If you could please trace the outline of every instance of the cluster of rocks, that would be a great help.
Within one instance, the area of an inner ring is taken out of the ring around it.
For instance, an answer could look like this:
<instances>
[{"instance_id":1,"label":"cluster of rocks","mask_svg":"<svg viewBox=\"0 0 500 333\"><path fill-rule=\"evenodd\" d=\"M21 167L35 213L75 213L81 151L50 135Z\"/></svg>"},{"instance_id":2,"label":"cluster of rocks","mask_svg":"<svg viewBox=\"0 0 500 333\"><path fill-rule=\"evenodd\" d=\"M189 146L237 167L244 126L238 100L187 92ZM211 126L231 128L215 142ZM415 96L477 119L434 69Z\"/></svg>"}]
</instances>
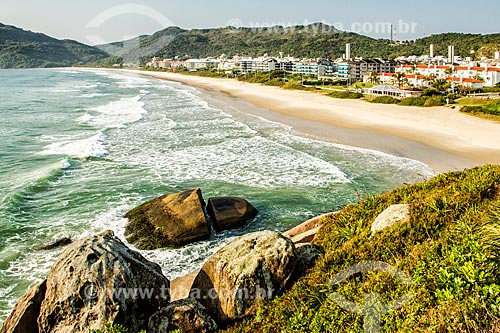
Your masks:
<instances>
[{"instance_id":1,"label":"cluster of rocks","mask_svg":"<svg viewBox=\"0 0 500 333\"><path fill-rule=\"evenodd\" d=\"M130 249L109 231L77 241L68 246L51 269L47 279L31 288L18 302L0 330L0 333L78 333L101 328L106 324L121 324L133 332L145 329L151 333L164 333L177 330L184 332L212 332L232 321L256 314L261 307L283 291L293 281L301 277L319 256L319 250L312 242L324 219L336 213L331 213L308 221L282 235L276 232L266 231L247 234L226 245L208 260L199 271L171 283L163 274L159 265L150 262L137 252ZM170 244L181 244L201 238L198 231L206 235L207 222L204 203L199 189L155 199L137 208L128 214L132 224L148 224ZM246 201L236 198L217 198L209 200L207 212L214 222L216 231L238 226L258 214ZM398 223L408 222L410 218L410 205L394 205L379 215L372 225L372 233L379 232ZM51 248L72 242L65 240L50 245ZM167 224L168 218L176 227ZM174 209L177 204L182 208ZM182 235L184 240L178 240Z\"/></svg>"},{"instance_id":2,"label":"cluster of rocks","mask_svg":"<svg viewBox=\"0 0 500 333\"><path fill-rule=\"evenodd\" d=\"M259 308L284 291L290 282L302 276L319 255L319 248L305 241L312 239L310 229L317 229L317 221L313 221L293 230L287 237L277 232L265 231L248 234L231 242L216 253L190 278L185 293L173 290L171 282L163 274L160 266L147 260L139 253L129 248L110 231L74 242L66 248L52 268L46 280L33 287L20 299L0 330L0 333L50 333L85 332L102 327L106 324L120 324L135 332L146 328L149 333L163 333L179 329L183 332L211 332L229 322L256 314ZM159 238L152 240L141 233L141 237L135 237L141 227L161 238L161 244L178 245L205 238L212 222L215 230L219 231L240 226L256 216L257 212L247 201L237 198L211 198L205 208L200 189L173 195L163 196L138 207L126 215L130 218L128 235L146 247L146 242L157 242Z\"/></svg>"},{"instance_id":3,"label":"cluster of rocks","mask_svg":"<svg viewBox=\"0 0 500 333\"><path fill-rule=\"evenodd\" d=\"M89 329L100 328L108 323L123 325L134 332L147 328L150 333L161 333L179 329L184 332L211 332L228 322L255 314L259 308L283 291L292 278L300 276L312 263L319 252L311 245L307 252L296 247L292 240L272 231L255 232L241 237L224 247L208 260L197 274L191 284L188 297L171 302L170 291L170 281L163 275L159 266L147 260L137 252L130 249L110 232L100 234L74 242L62 253L51 270L46 280L29 290L19 301L1 329L0 333L43 333L88 332Z\"/></svg>"},{"instance_id":4,"label":"cluster of rocks","mask_svg":"<svg viewBox=\"0 0 500 333\"><path fill-rule=\"evenodd\" d=\"M128 242L142 250L152 250L172 246L182 246L197 241L209 239L213 231L218 232L231 229L240 228L256 217L258 213L257 209L244 199L232 197L224 197L210 198L207 205L204 200L200 188L184 192L165 195L154 199L134 209L124 216L129 219L125 235Z\"/></svg>"}]
</instances>

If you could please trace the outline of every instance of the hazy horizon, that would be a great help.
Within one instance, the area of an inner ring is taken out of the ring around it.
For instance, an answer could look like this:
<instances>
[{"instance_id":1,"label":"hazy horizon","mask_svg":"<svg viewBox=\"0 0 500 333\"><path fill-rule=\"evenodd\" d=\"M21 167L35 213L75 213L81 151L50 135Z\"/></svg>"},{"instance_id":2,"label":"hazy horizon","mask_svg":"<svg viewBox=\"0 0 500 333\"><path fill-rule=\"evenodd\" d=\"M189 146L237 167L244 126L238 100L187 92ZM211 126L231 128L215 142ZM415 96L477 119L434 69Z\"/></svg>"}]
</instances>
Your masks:
<instances>
[{"instance_id":1,"label":"hazy horizon","mask_svg":"<svg viewBox=\"0 0 500 333\"><path fill-rule=\"evenodd\" d=\"M218 2L216 6L206 3L201 0L172 0L167 3L157 0L145 0L122 4L119 0L87 1L84 6L76 2L57 0L47 3L31 1L20 3L13 0L5 0L5 3L0 14L0 22L36 32L40 32L59 39L72 39L91 45L120 41L146 34L151 34L170 26L176 26L185 29L201 28L205 29L232 26L240 27L305 25L320 22L334 26L344 31L350 31L376 38L390 39L390 24L394 24L397 40L412 40L436 34L452 32L489 34L498 32L496 25L496 13L500 12L500 4L486 0L479 0L474 3L474 7L481 15L479 19L471 20L470 3L462 0L454 2L453 6L428 0L396 6L390 0L381 0L376 3L361 0L344 3L320 0L315 2L313 6L304 1L291 1L284 5L277 1L254 0L251 7L246 3L225 0Z\"/></svg>"}]
</instances>

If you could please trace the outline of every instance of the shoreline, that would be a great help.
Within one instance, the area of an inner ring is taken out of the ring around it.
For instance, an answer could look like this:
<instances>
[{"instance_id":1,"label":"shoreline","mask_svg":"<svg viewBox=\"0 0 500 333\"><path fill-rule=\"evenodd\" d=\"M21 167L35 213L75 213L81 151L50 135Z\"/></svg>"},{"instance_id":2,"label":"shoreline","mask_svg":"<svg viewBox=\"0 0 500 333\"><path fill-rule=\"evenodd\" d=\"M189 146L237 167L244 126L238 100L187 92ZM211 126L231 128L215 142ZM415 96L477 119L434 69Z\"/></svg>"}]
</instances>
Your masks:
<instances>
[{"instance_id":1,"label":"shoreline","mask_svg":"<svg viewBox=\"0 0 500 333\"><path fill-rule=\"evenodd\" d=\"M426 164L438 173L468 168L485 164L500 164L500 124L461 113L457 110L446 107L424 108L374 104L358 100L341 100L309 92L284 89L242 82L232 79L209 78L162 72L120 69L98 69L124 72L177 82L205 90L211 95L215 103L222 100L241 107L237 110L291 126L296 130L324 141L378 151L397 156L416 160Z\"/></svg>"}]
</instances>

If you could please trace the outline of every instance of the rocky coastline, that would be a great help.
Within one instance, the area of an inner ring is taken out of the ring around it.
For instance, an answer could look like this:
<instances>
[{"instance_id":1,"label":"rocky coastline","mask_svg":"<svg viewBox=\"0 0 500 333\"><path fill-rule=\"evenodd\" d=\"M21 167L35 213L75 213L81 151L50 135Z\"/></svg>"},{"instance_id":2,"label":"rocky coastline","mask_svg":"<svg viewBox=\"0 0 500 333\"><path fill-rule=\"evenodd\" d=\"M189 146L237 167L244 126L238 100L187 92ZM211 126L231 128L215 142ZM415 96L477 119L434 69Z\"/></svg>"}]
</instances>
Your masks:
<instances>
[{"instance_id":1,"label":"rocky coastline","mask_svg":"<svg viewBox=\"0 0 500 333\"><path fill-rule=\"evenodd\" d=\"M129 248L110 231L72 242L58 258L45 281L32 287L18 302L0 330L0 333L42 333L87 332L91 329L98 329L107 324L120 324L134 332L147 328L149 332L157 333L178 330L185 332L211 332L232 322L256 314L259 308L286 290L289 285L305 273L319 255L319 249L311 243L326 215L306 222L284 234L271 231L264 231L247 234L231 242L209 258L199 271L170 282L162 273L160 267ZM178 212L191 216L195 215L205 228L193 228L198 232L207 230L225 228L242 227L258 214L257 210L244 199L230 197L210 198L207 209L199 189L160 197L140 206L130 212L144 215L139 219L143 223L150 223L151 216L157 224L159 216L169 215L170 225L194 226L179 218ZM130 224L134 225L133 214L128 213ZM199 240L191 232L189 241ZM182 242L169 242L173 246L181 246ZM157 238L159 233L149 233Z\"/></svg>"}]
</instances>

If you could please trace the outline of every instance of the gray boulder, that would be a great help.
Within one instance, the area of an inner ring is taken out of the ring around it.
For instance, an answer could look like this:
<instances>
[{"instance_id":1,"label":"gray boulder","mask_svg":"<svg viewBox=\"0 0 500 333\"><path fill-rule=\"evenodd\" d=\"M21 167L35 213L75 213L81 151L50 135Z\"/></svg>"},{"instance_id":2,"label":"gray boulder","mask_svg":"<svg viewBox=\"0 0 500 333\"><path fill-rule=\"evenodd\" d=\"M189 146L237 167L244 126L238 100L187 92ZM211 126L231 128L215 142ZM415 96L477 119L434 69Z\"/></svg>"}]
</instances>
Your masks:
<instances>
[{"instance_id":1,"label":"gray boulder","mask_svg":"<svg viewBox=\"0 0 500 333\"><path fill-rule=\"evenodd\" d=\"M398 223L405 222L409 221L410 217L410 206L406 204L400 204L398 205L393 205L389 207L376 218L371 227L372 234L390 227Z\"/></svg>"},{"instance_id":2,"label":"gray boulder","mask_svg":"<svg viewBox=\"0 0 500 333\"><path fill-rule=\"evenodd\" d=\"M153 315L150 319L148 333L167 333L178 330L184 333L199 333L214 332L216 329L216 325L213 319L208 314L205 308L196 299L184 299L173 302Z\"/></svg>"},{"instance_id":3,"label":"gray boulder","mask_svg":"<svg viewBox=\"0 0 500 333\"><path fill-rule=\"evenodd\" d=\"M182 246L194 242L210 238L209 228L205 213L205 204L200 189L195 189L190 191L174 194L168 194L152 200L134 209L124 216L129 219L125 234L128 242L143 250L150 250L172 246Z\"/></svg>"},{"instance_id":4,"label":"gray boulder","mask_svg":"<svg viewBox=\"0 0 500 333\"><path fill-rule=\"evenodd\" d=\"M134 331L138 331L147 326L149 318L159 308L169 303L169 280L162 275L161 268L157 265L148 261L137 252L133 251L125 245L109 231L101 234L83 239L72 244L63 252L51 270L47 282L47 291L43 300L38 321L39 328L41 333L56 333L83 332L87 333L89 329L102 327L105 323L120 324Z\"/></svg>"},{"instance_id":5,"label":"gray boulder","mask_svg":"<svg viewBox=\"0 0 500 333\"><path fill-rule=\"evenodd\" d=\"M257 310L281 292L293 273L297 260L294 245L291 240L278 233L269 231L264 231L245 235L230 243L220 250L205 263L195 279L190 292L190 297L197 299L207 310L219 324L256 314Z\"/></svg>"}]
</instances>

